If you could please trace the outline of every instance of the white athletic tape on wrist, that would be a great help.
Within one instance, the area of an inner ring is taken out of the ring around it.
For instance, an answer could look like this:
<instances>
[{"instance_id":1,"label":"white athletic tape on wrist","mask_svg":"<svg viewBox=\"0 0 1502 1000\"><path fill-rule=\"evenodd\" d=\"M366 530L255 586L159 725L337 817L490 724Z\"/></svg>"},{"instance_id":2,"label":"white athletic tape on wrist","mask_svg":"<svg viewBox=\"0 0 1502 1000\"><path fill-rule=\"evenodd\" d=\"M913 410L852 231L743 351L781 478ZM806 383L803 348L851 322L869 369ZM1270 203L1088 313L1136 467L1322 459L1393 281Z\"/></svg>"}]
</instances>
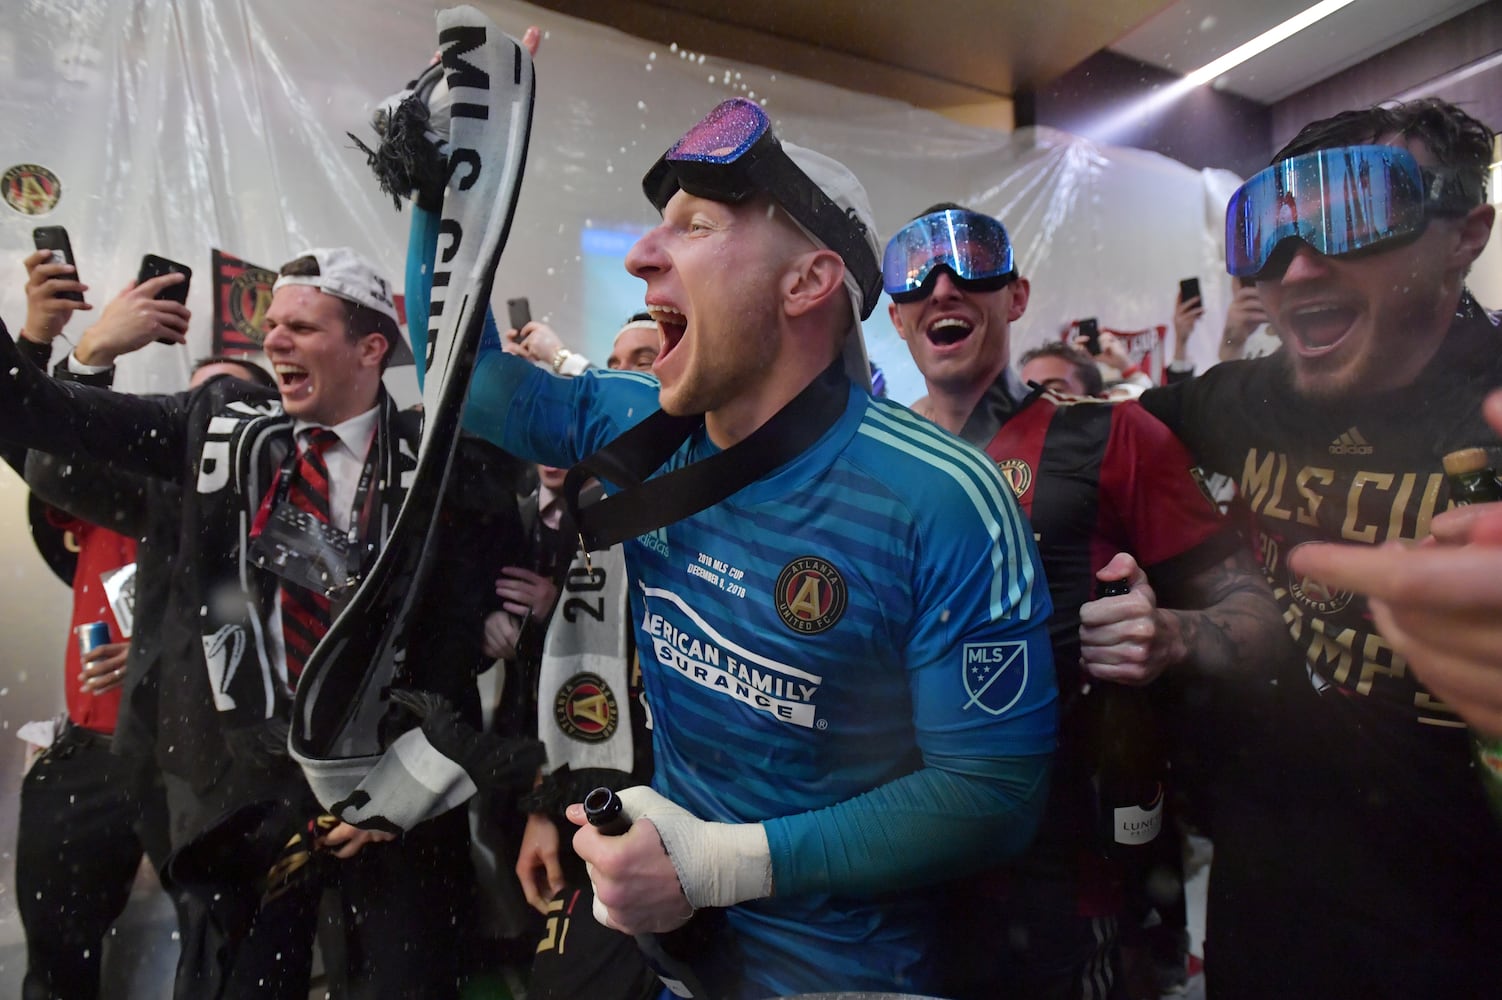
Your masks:
<instances>
[{"instance_id":1,"label":"white athletic tape on wrist","mask_svg":"<svg viewBox=\"0 0 1502 1000\"><path fill-rule=\"evenodd\" d=\"M703 821L648 787L636 786L619 792L624 811L633 822L643 818L653 821L689 902L695 909L708 906L723 907L772 894L770 850L765 830L759 823L734 824Z\"/></svg>"}]
</instances>

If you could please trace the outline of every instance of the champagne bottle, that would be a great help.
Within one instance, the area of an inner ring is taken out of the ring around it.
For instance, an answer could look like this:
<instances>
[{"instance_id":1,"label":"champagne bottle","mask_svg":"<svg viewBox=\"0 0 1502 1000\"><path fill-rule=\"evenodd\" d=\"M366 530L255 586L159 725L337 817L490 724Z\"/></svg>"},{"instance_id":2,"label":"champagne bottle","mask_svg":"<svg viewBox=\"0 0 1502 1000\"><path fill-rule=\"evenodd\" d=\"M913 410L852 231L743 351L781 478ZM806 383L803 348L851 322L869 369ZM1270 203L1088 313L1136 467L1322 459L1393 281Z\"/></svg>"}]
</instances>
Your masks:
<instances>
[{"instance_id":1,"label":"champagne bottle","mask_svg":"<svg viewBox=\"0 0 1502 1000\"><path fill-rule=\"evenodd\" d=\"M1100 846L1108 857L1123 861L1144 856L1161 832L1164 816L1166 758L1154 709L1144 689L1106 681L1094 681L1087 696L1087 705L1093 706L1087 732ZM1122 596L1130 592L1126 580L1101 582L1097 598Z\"/></svg>"},{"instance_id":2,"label":"champagne bottle","mask_svg":"<svg viewBox=\"0 0 1502 1000\"><path fill-rule=\"evenodd\" d=\"M1457 506L1502 501L1502 484L1485 448L1474 447L1451 452L1445 455L1442 462L1450 487L1452 502ZM1502 739L1485 737L1473 730L1471 734L1472 752L1490 804L1495 815L1502 821Z\"/></svg>"},{"instance_id":3,"label":"champagne bottle","mask_svg":"<svg viewBox=\"0 0 1502 1000\"><path fill-rule=\"evenodd\" d=\"M1502 484L1492 466L1486 448L1474 447L1450 452L1443 457L1442 463L1450 485L1452 502L1457 506L1502 501Z\"/></svg>"},{"instance_id":4,"label":"champagne bottle","mask_svg":"<svg viewBox=\"0 0 1502 1000\"><path fill-rule=\"evenodd\" d=\"M704 951L706 927L700 922L700 914L696 914L687 924L663 935L645 933L634 935L637 945L669 994L686 1000L710 1000L711 996L690 963L690 959ZM627 832L631 825L629 818L624 814L620 798L609 788L601 786L587 793L583 803L586 818L590 825L606 836L619 836Z\"/></svg>"}]
</instances>

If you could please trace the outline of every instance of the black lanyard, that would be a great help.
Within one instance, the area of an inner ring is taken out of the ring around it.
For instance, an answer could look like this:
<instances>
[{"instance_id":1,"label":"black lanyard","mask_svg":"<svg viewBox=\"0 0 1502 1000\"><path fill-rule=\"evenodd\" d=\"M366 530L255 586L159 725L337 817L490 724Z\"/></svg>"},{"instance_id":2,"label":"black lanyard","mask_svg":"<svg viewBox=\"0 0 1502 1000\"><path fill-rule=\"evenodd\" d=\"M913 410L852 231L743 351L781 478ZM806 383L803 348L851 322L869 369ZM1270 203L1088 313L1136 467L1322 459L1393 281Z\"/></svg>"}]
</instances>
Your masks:
<instances>
[{"instance_id":1,"label":"black lanyard","mask_svg":"<svg viewBox=\"0 0 1502 1000\"><path fill-rule=\"evenodd\" d=\"M349 590L362 578L372 555L379 546L363 544L373 519L372 487L383 450L381 430L378 425L367 452L351 507L350 525L347 531L350 547L351 563L347 567L347 581L342 589ZM256 538L271 512L278 506L287 501L293 476L302 451L294 432L293 445L279 467L272 487L264 499L252 525L248 539ZM332 494L332 476L328 485Z\"/></svg>"},{"instance_id":2,"label":"black lanyard","mask_svg":"<svg viewBox=\"0 0 1502 1000\"><path fill-rule=\"evenodd\" d=\"M566 516L576 529L585 551L597 551L688 517L715 504L803 453L838 421L848 402L849 382L838 360L748 437L722 452L651 479L645 478L663 465L704 422L703 415L675 417L660 409L573 467L567 474L562 492ZM582 508L578 501L581 488L592 476L617 487L620 491Z\"/></svg>"}]
</instances>

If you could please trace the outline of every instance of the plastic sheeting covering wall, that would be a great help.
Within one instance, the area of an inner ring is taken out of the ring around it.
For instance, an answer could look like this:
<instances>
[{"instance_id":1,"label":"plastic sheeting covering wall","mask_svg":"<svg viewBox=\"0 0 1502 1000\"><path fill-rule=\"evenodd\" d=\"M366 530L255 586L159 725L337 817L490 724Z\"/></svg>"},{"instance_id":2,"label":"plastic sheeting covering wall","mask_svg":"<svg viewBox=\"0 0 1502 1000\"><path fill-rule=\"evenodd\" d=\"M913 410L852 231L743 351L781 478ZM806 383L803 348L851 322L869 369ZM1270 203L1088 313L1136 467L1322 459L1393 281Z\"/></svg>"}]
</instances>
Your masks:
<instances>
[{"instance_id":1,"label":"plastic sheeting covering wall","mask_svg":"<svg viewBox=\"0 0 1502 1000\"><path fill-rule=\"evenodd\" d=\"M190 360L209 351L211 247L272 268L309 246L352 244L401 280L406 220L380 192L346 131L371 141L369 110L423 68L436 46L432 6L412 0L10 0L0 32L0 170L17 163L44 164L62 180L62 200L47 216L29 217L0 205L0 313L14 332L24 318L23 269L34 224L65 225L97 311L134 276L143 252L187 262L196 271L189 302L195 316L188 349L152 346L122 362L117 385L126 391L173 392L185 386ZM959 201L1004 219L1034 290L1027 314L1014 328L1014 356L1084 315L1123 330L1170 322L1178 278L1200 276L1208 312L1191 346L1192 357L1212 360L1229 289L1220 254L1224 204L1235 178L1198 172L1155 154L1106 147L1042 128L1006 134L970 128L904 105L678 49L670 37L650 43L523 4L493 0L480 6L518 38L529 23L543 27L535 123L520 208L496 284L496 302L520 294L571 343L601 361L621 320L640 306L641 286L620 267L625 248L655 217L639 189L640 176L662 150L718 101L735 94L764 101L781 135L846 161L867 185L883 235L938 200ZM9 653L0 685L0 735L59 710L68 595L37 559L25 530L23 486L9 471L0 475L0 608ZM924 391L882 304L866 325L872 358L886 371L892 396L909 402ZM4 789L19 782L19 740L0 742ZM14 842L13 796L0 805L0 851ZM388 376L399 399L415 399L410 368ZM19 939L13 912L1 914L0 943ZM20 962L10 959L0 971L5 990ZM84 313L68 329L75 338L91 317Z\"/></svg>"}]
</instances>

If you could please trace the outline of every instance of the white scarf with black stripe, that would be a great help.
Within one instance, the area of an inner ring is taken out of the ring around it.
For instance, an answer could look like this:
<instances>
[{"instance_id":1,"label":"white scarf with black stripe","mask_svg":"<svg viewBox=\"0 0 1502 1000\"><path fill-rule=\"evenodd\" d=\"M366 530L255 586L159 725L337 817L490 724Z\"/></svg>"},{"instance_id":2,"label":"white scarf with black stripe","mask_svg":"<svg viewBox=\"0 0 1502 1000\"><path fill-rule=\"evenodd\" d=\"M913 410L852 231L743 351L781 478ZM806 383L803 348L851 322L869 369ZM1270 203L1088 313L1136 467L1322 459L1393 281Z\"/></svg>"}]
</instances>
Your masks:
<instances>
[{"instance_id":1,"label":"white scarf with black stripe","mask_svg":"<svg viewBox=\"0 0 1502 1000\"><path fill-rule=\"evenodd\" d=\"M630 627L627 577L621 545L587 556L578 551L565 577L545 637L538 684L538 737L547 748L547 769L611 768L630 773L633 767L634 749L629 707L629 666L627 662L627 631Z\"/></svg>"}]
</instances>

